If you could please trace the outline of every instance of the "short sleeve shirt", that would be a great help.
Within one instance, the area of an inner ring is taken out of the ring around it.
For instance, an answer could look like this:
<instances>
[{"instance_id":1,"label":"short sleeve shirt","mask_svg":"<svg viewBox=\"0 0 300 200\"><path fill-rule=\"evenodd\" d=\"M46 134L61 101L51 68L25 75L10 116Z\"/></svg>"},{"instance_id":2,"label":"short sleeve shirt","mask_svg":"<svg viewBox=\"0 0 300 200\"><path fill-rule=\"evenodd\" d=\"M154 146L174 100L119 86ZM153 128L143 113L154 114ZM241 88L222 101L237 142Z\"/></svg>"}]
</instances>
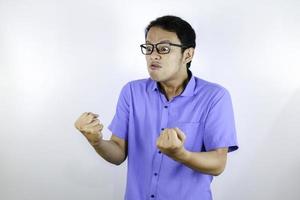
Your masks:
<instances>
[{"instance_id":1,"label":"short sleeve shirt","mask_svg":"<svg viewBox=\"0 0 300 200\"><path fill-rule=\"evenodd\" d=\"M194 76L189 70L189 80L185 88L181 94L168 101L164 94L161 92L157 82L150 78L132 81L127 83L122 89L118 101L114 117L108 128L114 135L127 141L128 147L127 183L126 187L125 200L211 200L212 198L210 186L213 176L194 170L174 160L160 152L156 145L156 141L161 132L164 128L173 128L177 127L185 133L186 137L184 145L188 151L197 152L204 152L224 147L228 147L230 152L238 149L233 110L231 98L229 92L223 87L218 84L209 82Z\"/></svg>"}]
</instances>

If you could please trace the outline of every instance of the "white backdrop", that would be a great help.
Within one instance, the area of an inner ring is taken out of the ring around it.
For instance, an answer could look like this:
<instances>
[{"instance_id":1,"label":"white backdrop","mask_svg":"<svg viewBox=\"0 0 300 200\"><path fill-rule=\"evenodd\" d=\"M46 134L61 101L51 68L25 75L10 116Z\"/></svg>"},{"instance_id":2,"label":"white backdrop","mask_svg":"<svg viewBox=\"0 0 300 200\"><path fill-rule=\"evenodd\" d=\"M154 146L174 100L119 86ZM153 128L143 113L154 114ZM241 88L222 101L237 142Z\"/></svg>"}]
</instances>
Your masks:
<instances>
[{"instance_id":1,"label":"white backdrop","mask_svg":"<svg viewBox=\"0 0 300 200\"><path fill-rule=\"evenodd\" d=\"M117 100L120 90L124 84L131 80L148 77L144 56L140 53L139 44L144 42L144 29L151 19L167 14L178 15L192 24L197 34L197 49L191 68L195 76L223 85L230 91L234 107L240 150L230 154L225 172L216 178L212 185L215 200L254 200L277 199L292 200L300 199L300 178L299 174L300 164L299 137L300 121L300 50L300 0L233 0L157 1L108 1L92 0L80 1L62 0L58 1L44 0L0 0L0 144L0 200L7 200L84 200L110 200L123 198L126 178L126 162L120 166L111 165L100 158L80 133L76 131L73 124L80 114L86 111L97 112L105 126L104 132L105 138L109 138L111 134L107 128L114 114Z\"/></svg>"}]
</instances>

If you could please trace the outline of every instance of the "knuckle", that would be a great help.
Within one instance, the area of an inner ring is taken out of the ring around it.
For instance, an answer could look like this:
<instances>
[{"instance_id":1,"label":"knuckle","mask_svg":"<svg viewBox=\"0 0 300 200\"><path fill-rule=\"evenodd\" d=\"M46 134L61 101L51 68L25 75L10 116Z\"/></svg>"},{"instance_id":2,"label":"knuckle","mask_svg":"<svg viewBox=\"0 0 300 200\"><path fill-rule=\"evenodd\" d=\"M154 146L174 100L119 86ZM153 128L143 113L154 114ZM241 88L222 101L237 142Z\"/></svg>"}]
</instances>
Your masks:
<instances>
[{"instance_id":1,"label":"knuckle","mask_svg":"<svg viewBox=\"0 0 300 200\"><path fill-rule=\"evenodd\" d=\"M85 127L84 126L81 130L83 133L88 134L89 134L89 129Z\"/></svg>"},{"instance_id":2,"label":"knuckle","mask_svg":"<svg viewBox=\"0 0 300 200\"><path fill-rule=\"evenodd\" d=\"M161 141L157 140L156 145L157 147L161 147L160 142Z\"/></svg>"},{"instance_id":3,"label":"knuckle","mask_svg":"<svg viewBox=\"0 0 300 200\"><path fill-rule=\"evenodd\" d=\"M78 130L77 120L74 124L75 128L77 128Z\"/></svg>"}]
</instances>

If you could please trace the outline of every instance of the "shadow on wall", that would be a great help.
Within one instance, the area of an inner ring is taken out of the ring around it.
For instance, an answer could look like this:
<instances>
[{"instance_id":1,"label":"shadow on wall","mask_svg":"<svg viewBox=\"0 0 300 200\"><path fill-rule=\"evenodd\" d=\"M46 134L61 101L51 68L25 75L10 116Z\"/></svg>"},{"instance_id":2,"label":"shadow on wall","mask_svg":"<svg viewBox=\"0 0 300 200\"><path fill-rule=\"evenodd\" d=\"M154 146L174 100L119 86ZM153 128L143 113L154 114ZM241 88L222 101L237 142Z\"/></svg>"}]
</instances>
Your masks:
<instances>
[{"instance_id":1,"label":"shadow on wall","mask_svg":"<svg viewBox=\"0 0 300 200\"><path fill-rule=\"evenodd\" d=\"M288 102L275 121L272 128L260 149L254 150L257 152L256 163L252 163L253 166L251 174L255 175L252 180L255 184L251 185L258 188L253 188L254 194L250 194L253 199L273 199L275 200L280 199L291 200L300 199L300 192L299 188L300 182L300 176L299 172L300 166L300 152L299 148L300 144L300 89L298 89Z\"/></svg>"}]
</instances>

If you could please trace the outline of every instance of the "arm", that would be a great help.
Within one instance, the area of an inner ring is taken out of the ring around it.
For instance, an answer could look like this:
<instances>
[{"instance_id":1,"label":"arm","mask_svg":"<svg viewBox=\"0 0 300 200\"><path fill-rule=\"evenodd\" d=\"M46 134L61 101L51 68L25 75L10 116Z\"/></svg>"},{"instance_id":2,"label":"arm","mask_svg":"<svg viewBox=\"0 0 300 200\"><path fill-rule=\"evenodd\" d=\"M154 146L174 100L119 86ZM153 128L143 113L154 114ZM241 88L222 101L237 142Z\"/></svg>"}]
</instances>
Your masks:
<instances>
[{"instance_id":1,"label":"arm","mask_svg":"<svg viewBox=\"0 0 300 200\"><path fill-rule=\"evenodd\" d=\"M192 152L185 150L187 149L182 149L181 153L179 153L177 157L174 158L174 159L191 168L197 171L215 176L219 175L224 171L226 163L227 157L228 148L219 148L217 149L212 151L206 152Z\"/></svg>"},{"instance_id":2,"label":"arm","mask_svg":"<svg viewBox=\"0 0 300 200\"><path fill-rule=\"evenodd\" d=\"M206 152L193 152L187 151L184 147L185 134L181 130L177 128L170 129L166 129L162 132L157 141L157 147L165 154L171 158L185 165L190 168L200 172L216 176L222 173L224 169L226 164L228 148L219 148L212 151Z\"/></svg>"},{"instance_id":3,"label":"arm","mask_svg":"<svg viewBox=\"0 0 300 200\"><path fill-rule=\"evenodd\" d=\"M107 161L116 165L120 165L122 162L126 160L127 154L127 142L124 140L114 135L112 135L110 139L111 140L105 140L101 139L99 142L94 145L92 145L98 154Z\"/></svg>"},{"instance_id":4,"label":"arm","mask_svg":"<svg viewBox=\"0 0 300 200\"><path fill-rule=\"evenodd\" d=\"M110 139L111 140L103 140L102 137L102 132L103 126L97 118L99 116L90 112L88 113L84 113L79 117L75 123L75 127L85 136L88 141L94 148L99 155L109 162L114 164L119 165L126 159L127 155L127 142L124 140L116 136L112 135Z\"/></svg>"}]
</instances>

